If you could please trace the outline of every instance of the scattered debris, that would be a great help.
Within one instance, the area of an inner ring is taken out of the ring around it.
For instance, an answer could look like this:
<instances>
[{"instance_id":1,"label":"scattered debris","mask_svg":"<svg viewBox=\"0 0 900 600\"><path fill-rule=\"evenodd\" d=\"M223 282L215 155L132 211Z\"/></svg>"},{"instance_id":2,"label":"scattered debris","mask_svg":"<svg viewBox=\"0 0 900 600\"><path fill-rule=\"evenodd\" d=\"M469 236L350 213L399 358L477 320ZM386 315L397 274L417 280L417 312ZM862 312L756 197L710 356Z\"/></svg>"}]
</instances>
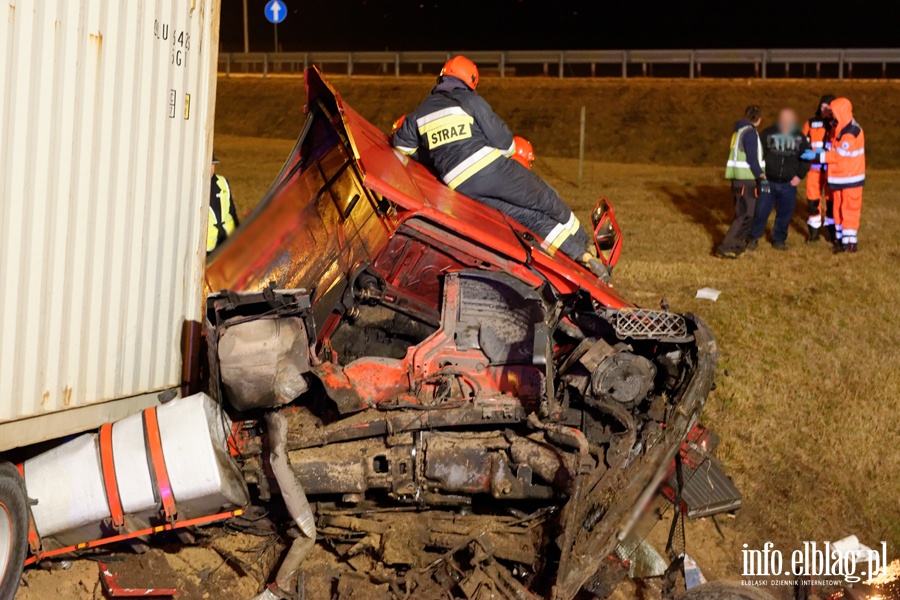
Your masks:
<instances>
[{"instance_id":1,"label":"scattered debris","mask_svg":"<svg viewBox=\"0 0 900 600\"><path fill-rule=\"evenodd\" d=\"M694 298L701 299L705 299L713 301L716 301L722 291L709 287L705 287L698 290Z\"/></svg>"},{"instance_id":2,"label":"scattered debris","mask_svg":"<svg viewBox=\"0 0 900 600\"><path fill-rule=\"evenodd\" d=\"M697 564L688 554L684 554L684 571L685 585L687 589L690 589L708 582Z\"/></svg>"},{"instance_id":3,"label":"scattered debris","mask_svg":"<svg viewBox=\"0 0 900 600\"><path fill-rule=\"evenodd\" d=\"M851 553L856 563L867 561L872 553L875 551L861 543L856 535L851 535L831 543L831 545L834 552L838 552L843 555Z\"/></svg>"},{"instance_id":4,"label":"scattered debris","mask_svg":"<svg viewBox=\"0 0 900 600\"><path fill-rule=\"evenodd\" d=\"M865 583L869 585L885 585L894 583L900 581L900 558L892 562L878 575L869 579Z\"/></svg>"},{"instance_id":5,"label":"scattered debris","mask_svg":"<svg viewBox=\"0 0 900 600\"><path fill-rule=\"evenodd\" d=\"M174 597L178 595L178 590L170 588L133 588L120 586L117 581L117 574L111 572L106 563L100 562L99 567L101 584L105 595L111 598L140 597L148 598L169 597Z\"/></svg>"},{"instance_id":6,"label":"scattered debris","mask_svg":"<svg viewBox=\"0 0 900 600\"><path fill-rule=\"evenodd\" d=\"M616 557L623 561L628 560L630 564L628 570L628 576L633 579L643 579L663 576L668 566L668 561L651 545L646 540L642 540L630 533L617 547L615 553Z\"/></svg>"}]
</instances>

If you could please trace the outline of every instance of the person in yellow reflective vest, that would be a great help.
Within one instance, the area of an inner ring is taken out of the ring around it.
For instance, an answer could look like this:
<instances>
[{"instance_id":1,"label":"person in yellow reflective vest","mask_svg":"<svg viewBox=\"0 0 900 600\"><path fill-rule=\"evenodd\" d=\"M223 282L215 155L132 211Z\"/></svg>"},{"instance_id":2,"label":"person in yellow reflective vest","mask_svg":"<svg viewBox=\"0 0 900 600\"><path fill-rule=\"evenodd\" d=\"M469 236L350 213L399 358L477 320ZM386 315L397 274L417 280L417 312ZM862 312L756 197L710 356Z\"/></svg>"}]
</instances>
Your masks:
<instances>
[{"instance_id":1,"label":"person in yellow reflective vest","mask_svg":"<svg viewBox=\"0 0 900 600\"><path fill-rule=\"evenodd\" d=\"M236 207L229 183L224 176L215 174L216 166L219 162L213 154L211 169L210 198L208 216L207 245L207 253L211 252L226 239L239 225Z\"/></svg>"},{"instance_id":2,"label":"person in yellow reflective vest","mask_svg":"<svg viewBox=\"0 0 900 600\"><path fill-rule=\"evenodd\" d=\"M744 118L736 123L731 141L725 176L730 181L733 193L735 214L733 222L724 239L715 251L715 256L728 259L735 259L746 249L753 222L757 196L770 193L769 185L765 173L765 164L761 142L756 128L761 120L760 106L752 105L746 108Z\"/></svg>"}]
</instances>

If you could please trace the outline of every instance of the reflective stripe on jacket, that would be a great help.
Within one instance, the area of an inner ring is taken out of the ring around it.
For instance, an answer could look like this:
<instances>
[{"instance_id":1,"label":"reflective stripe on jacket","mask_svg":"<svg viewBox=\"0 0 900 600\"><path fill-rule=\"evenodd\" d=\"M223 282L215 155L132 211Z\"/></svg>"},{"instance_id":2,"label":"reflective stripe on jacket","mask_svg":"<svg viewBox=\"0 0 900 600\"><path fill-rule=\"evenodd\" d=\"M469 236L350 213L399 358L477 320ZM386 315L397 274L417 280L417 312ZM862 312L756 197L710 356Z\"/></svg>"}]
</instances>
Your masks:
<instances>
[{"instance_id":1,"label":"reflective stripe on jacket","mask_svg":"<svg viewBox=\"0 0 900 600\"><path fill-rule=\"evenodd\" d=\"M727 160L725 178L732 180L752 180L756 179L758 175L753 172L742 142L743 137L751 130L755 132L753 125L748 124L737 129L733 134L731 140L731 147L728 162ZM763 151L761 142L757 133L757 159L761 169L765 170L765 162L763 158Z\"/></svg>"},{"instance_id":2,"label":"reflective stripe on jacket","mask_svg":"<svg viewBox=\"0 0 900 600\"><path fill-rule=\"evenodd\" d=\"M830 137L833 124L831 119L816 116L807 120L804 124L802 131L803 135L807 137L811 149L815 150L820 148L825 149L830 149L829 137ZM819 164L814 164L810 167L815 170L819 170L823 169L823 165Z\"/></svg>"},{"instance_id":3,"label":"reflective stripe on jacket","mask_svg":"<svg viewBox=\"0 0 900 600\"><path fill-rule=\"evenodd\" d=\"M501 156L510 156L516 151L512 133L502 119L495 114L487 102L455 77L444 76L428 97L412 112L408 114L403 123L393 136L394 147L405 154L421 156L425 162L432 165L441 179L451 188L455 188Z\"/></svg>"},{"instance_id":4,"label":"reflective stripe on jacket","mask_svg":"<svg viewBox=\"0 0 900 600\"><path fill-rule=\"evenodd\" d=\"M810 143L811 149L824 148L827 140L830 127L829 121L823 118L815 117L805 121L802 131L803 135L806 136Z\"/></svg>"},{"instance_id":5,"label":"reflective stripe on jacket","mask_svg":"<svg viewBox=\"0 0 900 600\"><path fill-rule=\"evenodd\" d=\"M208 217L207 242L207 252L211 252L233 232L239 224L235 206L231 194L230 187L224 176L218 175L213 175L210 188L210 199Z\"/></svg>"}]
</instances>

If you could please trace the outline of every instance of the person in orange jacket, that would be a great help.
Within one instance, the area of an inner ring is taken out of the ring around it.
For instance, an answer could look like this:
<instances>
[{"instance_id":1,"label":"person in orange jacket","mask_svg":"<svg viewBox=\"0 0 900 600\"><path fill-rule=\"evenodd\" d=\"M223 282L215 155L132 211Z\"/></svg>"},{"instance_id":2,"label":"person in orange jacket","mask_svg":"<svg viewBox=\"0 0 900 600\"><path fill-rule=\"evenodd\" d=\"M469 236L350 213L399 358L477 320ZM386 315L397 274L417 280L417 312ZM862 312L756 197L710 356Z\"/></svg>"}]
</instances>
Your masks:
<instances>
[{"instance_id":1,"label":"person in orange jacket","mask_svg":"<svg viewBox=\"0 0 900 600\"><path fill-rule=\"evenodd\" d=\"M835 234L834 247L835 252L856 252L858 248L858 233L860 222L863 186L865 182L865 151L863 130L853 117L852 104L847 98L837 98L831 104L831 109L836 121L831 150L820 148L814 150L810 149L803 155L808 159L818 158L819 162L827 165L827 183L833 195L833 209L835 225Z\"/></svg>"},{"instance_id":2,"label":"person in orange jacket","mask_svg":"<svg viewBox=\"0 0 900 600\"><path fill-rule=\"evenodd\" d=\"M811 243L819 240L823 220L821 202L824 187L826 187L825 197L826 201L826 212L824 224L830 232L834 225L832 215L830 195L825 184L825 167L821 164L813 164L807 176L806 183L806 191L808 214L808 237L807 241ZM834 95L826 94L821 97L815 115L806 121L803 127L802 132L809 142L813 150L824 148L832 133L834 122L830 104L834 99Z\"/></svg>"}]
</instances>

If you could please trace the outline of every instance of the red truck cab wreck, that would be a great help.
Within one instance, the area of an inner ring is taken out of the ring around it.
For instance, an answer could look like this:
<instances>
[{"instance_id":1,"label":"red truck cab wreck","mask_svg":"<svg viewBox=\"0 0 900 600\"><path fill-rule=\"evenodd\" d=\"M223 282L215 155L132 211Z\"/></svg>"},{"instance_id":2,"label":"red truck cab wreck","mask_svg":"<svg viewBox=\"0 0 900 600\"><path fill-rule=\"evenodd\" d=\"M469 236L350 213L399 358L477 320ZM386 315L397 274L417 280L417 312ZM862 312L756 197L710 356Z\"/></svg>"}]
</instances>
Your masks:
<instances>
[{"instance_id":1,"label":"red truck cab wreck","mask_svg":"<svg viewBox=\"0 0 900 600\"><path fill-rule=\"evenodd\" d=\"M423 166L395 152L386 136L349 107L316 69L306 72L307 118L296 147L262 202L228 241L210 256L206 272L211 394L225 404L237 424L233 454L246 480L267 499L272 470L282 494L294 494L292 515L305 536L327 539L349 574L360 551L373 563L369 579L390 583L390 593L477 598L483 584L510 598L572 598L582 590L599 592L604 563L657 492L683 442L696 423L713 383L717 354L714 337L697 316L637 308L562 253L549 257L529 232L505 216L444 186Z\"/></svg>"}]
</instances>

